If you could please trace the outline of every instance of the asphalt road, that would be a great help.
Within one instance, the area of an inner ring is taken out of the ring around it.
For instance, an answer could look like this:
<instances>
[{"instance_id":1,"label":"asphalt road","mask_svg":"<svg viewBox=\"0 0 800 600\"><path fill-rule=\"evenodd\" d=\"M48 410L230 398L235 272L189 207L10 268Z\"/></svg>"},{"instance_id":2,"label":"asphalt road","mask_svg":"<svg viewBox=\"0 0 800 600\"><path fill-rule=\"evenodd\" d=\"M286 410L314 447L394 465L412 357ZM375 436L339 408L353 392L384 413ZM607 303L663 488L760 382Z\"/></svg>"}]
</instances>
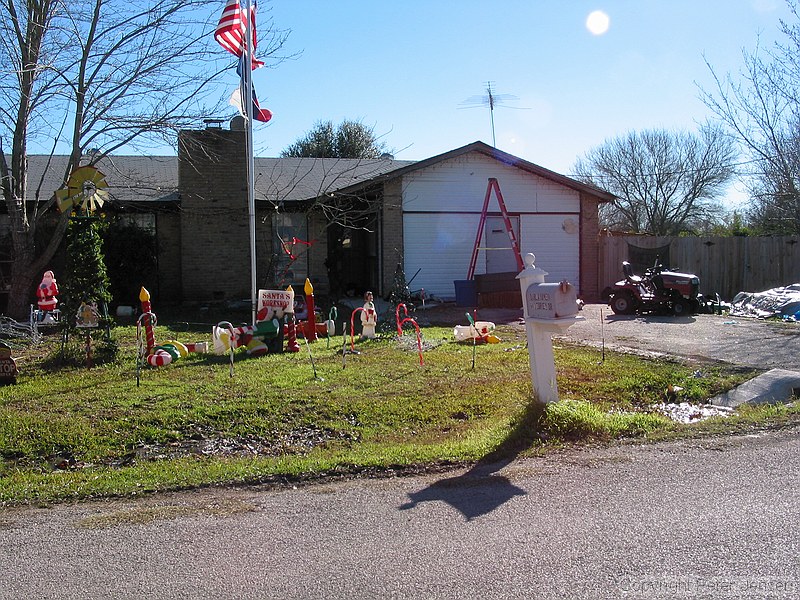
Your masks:
<instances>
[{"instance_id":1,"label":"asphalt road","mask_svg":"<svg viewBox=\"0 0 800 600\"><path fill-rule=\"evenodd\" d=\"M800 596L800 465L800 437L797 430L720 439L565 451L545 458L520 460L445 474L393 479L348 481L281 490L251 488L202 490L140 499L38 509L8 510L0 514L0 598L569 598L795 598Z\"/></svg>"},{"instance_id":2,"label":"asphalt road","mask_svg":"<svg viewBox=\"0 0 800 600\"><path fill-rule=\"evenodd\" d=\"M544 458L527 459L441 474L391 479L341 481L289 489L250 488L208 489L127 500L0 510L0 598L800 598L800 464L800 429L737 437L563 451ZM589 305L567 335L583 342L768 368L799 368L797 326L706 315L685 318L615 317L605 306Z\"/></svg>"}]
</instances>

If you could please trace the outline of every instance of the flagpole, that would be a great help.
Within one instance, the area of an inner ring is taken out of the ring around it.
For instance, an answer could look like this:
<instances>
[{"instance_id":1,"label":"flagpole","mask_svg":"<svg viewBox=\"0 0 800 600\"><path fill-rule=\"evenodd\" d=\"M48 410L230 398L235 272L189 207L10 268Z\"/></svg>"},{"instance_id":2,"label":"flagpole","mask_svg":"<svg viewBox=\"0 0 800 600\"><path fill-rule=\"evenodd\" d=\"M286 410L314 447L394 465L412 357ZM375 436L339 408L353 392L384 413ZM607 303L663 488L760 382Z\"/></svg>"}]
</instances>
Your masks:
<instances>
[{"instance_id":1,"label":"flagpole","mask_svg":"<svg viewBox=\"0 0 800 600\"><path fill-rule=\"evenodd\" d=\"M257 311L257 292L256 242L255 238L256 228L254 159L253 140L253 96L252 73L253 44L252 33L253 21L252 0L246 0L246 12L247 18L245 55L242 67L244 87L242 96L246 115L246 135L248 210L249 222L251 285L251 324L255 327Z\"/></svg>"}]
</instances>

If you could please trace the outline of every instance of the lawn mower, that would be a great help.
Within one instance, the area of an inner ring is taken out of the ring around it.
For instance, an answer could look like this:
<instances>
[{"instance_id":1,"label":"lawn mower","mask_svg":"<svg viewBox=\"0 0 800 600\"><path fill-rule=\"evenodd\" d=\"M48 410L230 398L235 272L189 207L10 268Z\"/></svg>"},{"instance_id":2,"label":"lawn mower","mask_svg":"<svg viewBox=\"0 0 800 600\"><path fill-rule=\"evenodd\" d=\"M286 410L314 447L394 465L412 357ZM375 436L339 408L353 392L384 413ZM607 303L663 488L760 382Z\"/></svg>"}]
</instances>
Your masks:
<instances>
[{"instance_id":1,"label":"lawn mower","mask_svg":"<svg viewBox=\"0 0 800 600\"><path fill-rule=\"evenodd\" d=\"M699 279L696 275L678 272L665 268L656 261L653 267L646 269L643 276L635 275L630 262L624 261L622 265L625 278L604 289L601 295L603 301L608 303L615 314L626 315L638 313L649 313L683 315L694 314L704 307L704 300L699 295Z\"/></svg>"}]
</instances>

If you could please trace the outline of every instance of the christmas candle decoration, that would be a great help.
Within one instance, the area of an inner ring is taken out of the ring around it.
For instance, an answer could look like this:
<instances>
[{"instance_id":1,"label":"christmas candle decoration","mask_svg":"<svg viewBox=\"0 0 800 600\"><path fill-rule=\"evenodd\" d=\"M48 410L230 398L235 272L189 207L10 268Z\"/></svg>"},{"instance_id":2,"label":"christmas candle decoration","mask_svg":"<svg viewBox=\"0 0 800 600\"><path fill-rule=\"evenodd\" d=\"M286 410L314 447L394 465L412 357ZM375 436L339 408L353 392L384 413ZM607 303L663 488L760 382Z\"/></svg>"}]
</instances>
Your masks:
<instances>
[{"instance_id":1,"label":"christmas candle decoration","mask_svg":"<svg viewBox=\"0 0 800 600\"><path fill-rule=\"evenodd\" d=\"M308 278L306 278L304 289L306 296L306 303L308 312L308 316L304 330L304 338L310 342L318 340L317 336L315 316L314 290L313 286Z\"/></svg>"},{"instance_id":2,"label":"christmas candle decoration","mask_svg":"<svg viewBox=\"0 0 800 600\"><path fill-rule=\"evenodd\" d=\"M155 345L155 340L153 326L150 317L152 313L151 311L150 294L145 287L141 287L139 297L141 303L146 339L146 349L148 354L150 354Z\"/></svg>"}]
</instances>

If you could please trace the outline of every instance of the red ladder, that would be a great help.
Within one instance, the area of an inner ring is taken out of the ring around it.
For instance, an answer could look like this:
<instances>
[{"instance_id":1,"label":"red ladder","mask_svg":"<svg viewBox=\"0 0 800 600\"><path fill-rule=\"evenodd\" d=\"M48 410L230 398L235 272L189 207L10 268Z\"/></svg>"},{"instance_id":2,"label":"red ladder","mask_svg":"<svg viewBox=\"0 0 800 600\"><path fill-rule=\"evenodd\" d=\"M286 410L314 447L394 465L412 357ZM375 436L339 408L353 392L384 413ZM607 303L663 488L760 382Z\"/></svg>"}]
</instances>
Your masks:
<instances>
[{"instance_id":1,"label":"red ladder","mask_svg":"<svg viewBox=\"0 0 800 600\"><path fill-rule=\"evenodd\" d=\"M514 252L517 265L519 271L525 270L519 247L498 182L496 178L489 178L485 197L481 214L475 242L471 258L467 276L467 280L472 280L474 276L478 255L483 234L492 190L494 190L496 195L500 210L511 245L511 248ZM494 249L508 249L510 248L491 248Z\"/></svg>"}]
</instances>

